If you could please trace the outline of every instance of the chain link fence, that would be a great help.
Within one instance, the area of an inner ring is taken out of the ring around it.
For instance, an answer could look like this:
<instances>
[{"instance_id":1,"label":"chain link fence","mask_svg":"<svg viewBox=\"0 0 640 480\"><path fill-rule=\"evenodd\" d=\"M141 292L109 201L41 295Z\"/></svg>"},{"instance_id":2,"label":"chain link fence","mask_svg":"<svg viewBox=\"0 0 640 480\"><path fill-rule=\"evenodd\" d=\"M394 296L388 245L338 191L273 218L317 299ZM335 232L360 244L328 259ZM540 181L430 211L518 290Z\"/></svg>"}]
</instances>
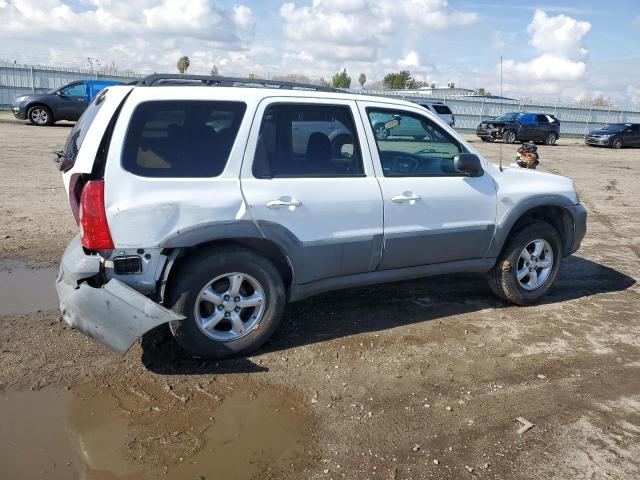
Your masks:
<instances>
[{"instance_id":1,"label":"chain link fence","mask_svg":"<svg viewBox=\"0 0 640 480\"><path fill-rule=\"evenodd\" d=\"M561 134L581 136L593 129L603 126L608 123L618 123L627 122L640 123L640 107L588 107L557 103L534 103L485 97L447 96L445 92L441 94L423 95L415 91L411 92L363 89L351 91L368 95L400 97L407 100L422 99L440 101L448 105L455 115L456 128L465 131L474 131L480 121L508 112L523 111L552 114L561 121ZM15 97L34 92L44 92L74 81L88 79L107 79L128 82L145 76L130 72L98 72L86 69L61 68L50 66L13 64L0 62L0 109L9 109Z\"/></svg>"},{"instance_id":2,"label":"chain link fence","mask_svg":"<svg viewBox=\"0 0 640 480\"><path fill-rule=\"evenodd\" d=\"M561 122L561 135L582 136L589 131L603 126L609 123L640 123L640 107L619 108L614 106L604 107L587 107L569 104L532 102L481 97L452 96L440 95L421 95L413 91L409 94L401 91L369 90L358 90L358 93L377 96L393 96L402 98L406 100L423 100L440 101L449 106L455 116L455 128L464 131L474 131L481 121L495 117L503 113L514 112L531 112L555 115Z\"/></svg>"},{"instance_id":3,"label":"chain link fence","mask_svg":"<svg viewBox=\"0 0 640 480\"><path fill-rule=\"evenodd\" d=\"M25 65L0 62L0 109L9 109L15 97L36 92L45 92L59 87L69 82L90 79L102 79L128 82L144 76L129 72L98 72L89 70L36 65Z\"/></svg>"}]
</instances>

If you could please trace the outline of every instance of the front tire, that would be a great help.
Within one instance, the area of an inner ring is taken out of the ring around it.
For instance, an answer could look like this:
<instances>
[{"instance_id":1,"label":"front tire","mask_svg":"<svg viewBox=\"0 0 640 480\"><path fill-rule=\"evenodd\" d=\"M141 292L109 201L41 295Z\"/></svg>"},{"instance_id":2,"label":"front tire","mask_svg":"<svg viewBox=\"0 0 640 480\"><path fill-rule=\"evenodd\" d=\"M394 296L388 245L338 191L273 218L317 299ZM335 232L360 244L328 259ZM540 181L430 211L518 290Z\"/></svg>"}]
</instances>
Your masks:
<instances>
[{"instance_id":1,"label":"front tire","mask_svg":"<svg viewBox=\"0 0 640 480\"><path fill-rule=\"evenodd\" d=\"M389 135L389 130L386 129L384 123L379 123L381 124L376 125L374 129L374 134L377 140L383 141L388 139Z\"/></svg>"},{"instance_id":2,"label":"front tire","mask_svg":"<svg viewBox=\"0 0 640 480\"><path fill-rule=\"evenodd\" d=\"M51 111L46 107L42 105L36 105L28 109L27 116L28 120L34 125L39 126L47 126L53 124L53 116Z\"/></svg>"},{"instance_id":3,"label":"front tire","mask_svg":"<svg viewBox=\"0 0 640 480\"><path fill-rule=\"evenodd\" d=\"M614 149L618 149L622 148L623 144L623 142L622 138L615 138L611 143L612 148Z\"/></svg>"},{"instance_id":4,"label":"front tire","mask_svg":"<svg viewBox=\"0 0 640 480\"><path fill-rule=\"evenodd\" d=\"M516 140L516 135L515 131L511 130L507 130L503 135L503 138L505 142L509 144L513 144Z\"/></svg>"},{"instance_id":5,"label":"front tire","mask_svg":"<svg viewBox=\"0 0 640 480\"><path fill-rule=\"evenodd\" d=\"M206 249L190 257L183 263L170 282L166 306L179 314L186 316L184 320L171 322L170 329L178 343L195 357L210 359L221 359L226 357L247 354L256 350L267 341L278 327L284 308L286 295L283 281L274 265L267 259L244 248L231 246L223 248L218 247Z\"/></svg>"},{"instance_id":6,"label":"front tire","mask_svg":"<svg viewBox=\"0 0 640 480\"><path fill-rule=\"evenodd\" d=\"M496 295L516 305L529 305L534 303L548 292L555 282L563 255L561 238L555 228L545 222L534 222L525 227L509 240L495 265L488 275L489 286Z\"/></svg>"}]
</instances>

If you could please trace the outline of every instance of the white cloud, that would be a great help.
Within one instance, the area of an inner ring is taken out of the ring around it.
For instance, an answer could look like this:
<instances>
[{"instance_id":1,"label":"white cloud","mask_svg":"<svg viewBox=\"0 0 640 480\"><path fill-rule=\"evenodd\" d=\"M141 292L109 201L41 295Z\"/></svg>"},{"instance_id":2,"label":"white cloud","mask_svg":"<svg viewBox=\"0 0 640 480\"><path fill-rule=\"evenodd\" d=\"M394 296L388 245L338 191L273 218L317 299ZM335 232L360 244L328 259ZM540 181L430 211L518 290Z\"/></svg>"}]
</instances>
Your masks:
<instances>
[{"instance_id":1,"label":"white cloud","mask_svg":"<svg viewBox=\"0 0 640 480\"><path fill-rule=\"evenodd\" d=\"M122 38L145 34L163 36L175 34L187 38L191 38L237 46L241 43L240 38L247 30L252 31L254 24L253 14L247 6L237 5L230 11L222 10L211 0L163 0L161 4L150 0L87 0L79 6L59 0L0 0L4 5L0 4L0 22L3 26L1 36L32 36L34 31L41 33L58 33Z\"/></svg>"},{"instance_id":2,"label":"white cloud","mask_svg":"<svg viewBox=\"0 0 640 480\"><path fill-rule=\"evenodd\" d=\"M542 53L552 53L562 57L574 59L581 59L585 57L588 52L583 46L583 37L591 30L591 23L584 21L578 21L565 15L549 16L542 10L536 9L533 20L527 27L527 32L531 35L530 44L538 51Z\"/></svg>"},{"instance_id":3,"label":"white cloud","mask_svg":"<svg viewBox=\"0 0 640 480\"><path fill-rule=\"evenodd\" d=\"M397 62L399 66L406 69L418 67L420 66L420 60L419 56L415 51L411 51L402 59Z\"/></svg>"},{"instance_id":4,"label":"white cloud","mask_svg":"<svg viewBox=\"0 0 640 480\"><path fill-rule=\"evenodd\" d=\"M284 31L287 41L286 48L290 51L298 51L301 44L316 59L323 59L339 61L373 62L379 58L379 50L387 46L392 39L397 36L408 37L415 35L423 37L425 31L441 30L474 23L479 19L477 13L451 10L446 0L409 0L400 2L392 0L356 0L349 2L338 0L314 0L312 6L298 6L291 2L283 4L279 12L285 23Z\"/></svg>"},{"instance_id":5,"label":"white cloud","mask_svg":"<svg viewBox=\"0 0 640 480\"><path fill-rule=\"evenodd\" d=\"M527 28L530 38L529 43L536 49L539 54L536 58L526 62L519 62L512 60L506 60L503 64L506 91L534 94L558 94L567 88L571 84L583 78L587 70L588 51L584 46L584 37L591 28L591 23L584 21L579 21L565 15L549 16L544 11L537 9L531 22Z\"/></svg>"}]
</instances>

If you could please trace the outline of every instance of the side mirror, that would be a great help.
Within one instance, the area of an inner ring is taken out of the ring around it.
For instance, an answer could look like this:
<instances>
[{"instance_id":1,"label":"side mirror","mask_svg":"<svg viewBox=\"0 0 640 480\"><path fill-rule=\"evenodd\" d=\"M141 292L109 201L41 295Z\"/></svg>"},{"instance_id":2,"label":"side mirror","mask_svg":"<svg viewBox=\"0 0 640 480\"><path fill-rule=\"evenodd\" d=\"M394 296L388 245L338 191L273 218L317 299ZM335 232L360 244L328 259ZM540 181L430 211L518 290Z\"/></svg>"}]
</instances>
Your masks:
<instances>
[{"instance_id":1,"label":"side mirror","mask_svg":"<svg viewBox=\"0 0 640 480\"><path fill-rule=\"evenodd\" d=\"M59 96L64 96L64 95L61 90L59 90L54 93Z\"/></svg>"},{"instance_id":2,"label":"side mirror","mask_svg":"<svg viewBox=\"0 0 640 480\"><path fill-rule=\"evenodd\" d=\"M461 172L466 173L471 177L479 177L483 175L484 171L482 167L481 162L478 156L474 154L470 153L462 153L454 157L454 167L457 172Z\"/></svg>"}]
</instances>

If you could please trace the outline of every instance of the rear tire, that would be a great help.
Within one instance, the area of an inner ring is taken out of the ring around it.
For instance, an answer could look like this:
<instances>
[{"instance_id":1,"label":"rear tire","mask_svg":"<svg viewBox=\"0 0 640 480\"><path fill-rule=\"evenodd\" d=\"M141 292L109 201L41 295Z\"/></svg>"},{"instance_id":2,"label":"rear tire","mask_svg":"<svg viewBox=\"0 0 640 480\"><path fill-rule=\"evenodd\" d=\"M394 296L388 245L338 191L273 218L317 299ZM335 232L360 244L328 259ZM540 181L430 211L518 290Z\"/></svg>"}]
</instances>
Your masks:
<instances>
[{"instance_id":1,"label":"rear tire","mask_svg":"<svg viewBox=\"0 0 640 480\"><path fill-rule=\"evenodd\" d=\"M548 145L554 145L557 139L557 134L554 132L550 132L547 136L545 140L545 144Z\"/></svg>"},{"instance_id":2,"label":"rear tire","mask_svg":"<svg viewBox=\"0 0 640 480\"><path fill-rule=\"evenodd\" d=\"M172 334L180 345L194 356L207 359L221 359L226 357L247 354L256 350L268 340L277 328L284 310L286 295L284 284L277 270L269 260L244 248L231 246L209 248L195 254L182 264L170 283L165 305L180 315L186 316L184 320L171 322L170 327ZM234 279L240 279L236 291L232 292Z\"/></svg>"},{"instance_id":3,"label":"rear tire","mask_svg":"<svg viewBox=\"0 0 640 480\"><path fill-rule=\"evenodd\" d=\"M492 291L501 298L517 305L529 305L534 303L548 292L556 280L563 255L561 239L556 229L546 223L536 221L526 226L510 239L499 257L494 267L488 274L488 282ZM540 252L535 251L540 246Z\"/></svg>"},{"instance_id":4,"label":"rear tire","mask_svg":"<svg viewBox=\"0 0 640 480\"><path fill-rule=\"evenodd\" d=\"M50 126L53 122L53 117L52 113L49 108L42 105L36 105L29 108L27 115L28 120L34 125L39 126Z\"/></svg>"}]
</instances>

